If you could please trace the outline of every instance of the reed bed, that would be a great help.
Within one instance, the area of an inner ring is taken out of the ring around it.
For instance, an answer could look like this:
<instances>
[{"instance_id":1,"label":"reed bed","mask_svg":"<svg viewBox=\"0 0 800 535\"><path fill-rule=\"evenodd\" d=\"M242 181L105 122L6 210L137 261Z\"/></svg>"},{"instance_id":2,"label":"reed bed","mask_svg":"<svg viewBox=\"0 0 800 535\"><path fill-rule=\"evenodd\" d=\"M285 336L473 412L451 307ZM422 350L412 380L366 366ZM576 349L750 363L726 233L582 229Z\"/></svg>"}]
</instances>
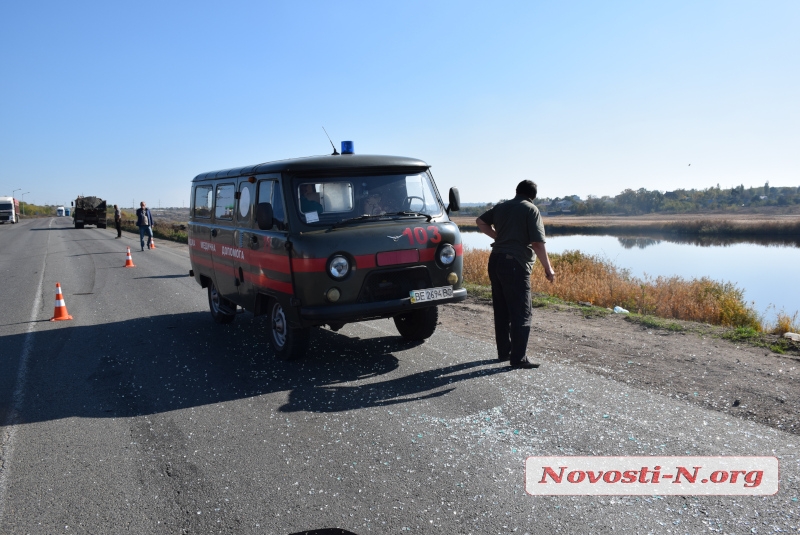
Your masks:
<instances>
[{"instance_id":1,"label":"reed bed","mask_svg":"<svg viewBox=\"0 0 800 535\"><path fill-rule=\"evenodd\" d=\"M597 306L612 308L619 305L632 312L674 319L695 321L730 327L749 327L759 331L764 329L758 313L743 300L743 292L732 283L720 282L705 278L687 280L680 277L633 278L628 270L620 269L605 259L575 251L567 251L561 254L549 254L550 259L557 274L556 281L551 284L545 278L541 264L536 263L531 277L532 292L550 295L570 302L585 301ZM464 281L471 284L490 285L487 269L487 264L490 250L465 248L464 257Z\"/></svg>"}]
</instances>

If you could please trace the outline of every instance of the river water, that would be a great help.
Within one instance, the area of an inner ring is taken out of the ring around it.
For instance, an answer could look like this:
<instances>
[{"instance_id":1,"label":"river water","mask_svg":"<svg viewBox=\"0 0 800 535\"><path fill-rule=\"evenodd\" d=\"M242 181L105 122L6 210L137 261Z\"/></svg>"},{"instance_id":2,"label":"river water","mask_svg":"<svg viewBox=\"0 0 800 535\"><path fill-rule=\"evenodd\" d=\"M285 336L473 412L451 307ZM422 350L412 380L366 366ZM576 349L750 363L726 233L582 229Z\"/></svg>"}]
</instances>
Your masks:
<instances>
[{"instance_id":1,"label":"river water","mask_svg":"<svg viewBox=\"0 0 800 535\"><path fill-rule=\"evenodd\" d=\"M753 302L754 307L767 322L774 322L778 312L782 310L791 315L800 309L800 248L792 246L739 243L725 245L703 246L645 238L621 238L610 236L593 236L574 235L547 237L547 252L560 253L569 250L578 250L585 254L597 256L612 263L619 268L627 269L636 277L678 276L688 279L706 277L719 281L732 282L742 289L746 300ZM462 232L463 243L466 247L489 249L492 239L478 232Z\"/></svg>"}]
</instances>

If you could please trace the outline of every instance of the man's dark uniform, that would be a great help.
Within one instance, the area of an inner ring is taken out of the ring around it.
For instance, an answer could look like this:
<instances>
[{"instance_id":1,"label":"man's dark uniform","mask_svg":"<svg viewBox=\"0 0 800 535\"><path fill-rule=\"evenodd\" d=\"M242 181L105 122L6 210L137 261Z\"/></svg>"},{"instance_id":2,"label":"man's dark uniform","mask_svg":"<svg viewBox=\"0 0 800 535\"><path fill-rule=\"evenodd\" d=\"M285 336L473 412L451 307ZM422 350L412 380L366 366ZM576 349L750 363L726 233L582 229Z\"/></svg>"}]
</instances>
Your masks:
<instances>
[{"instance_id":1,"label":"man's dark uniform","mask_svg":"<svg viewBox=\"0 0 800 535\"><path fill-rule=\"evenodd\" d=\"M534 204L526 197L517 195L514 199L498 204L480 216L481 220L489 225L493 225L498 237L493 244L488 266L488 270L491 283L495 324L496 344L500 361L509 359L512 365L520 364L525 358L531 325L531 293L530 278L535 256L530 244L534 242L545 242L544 226L540 213Z\"/></svg>"}]
</instances>

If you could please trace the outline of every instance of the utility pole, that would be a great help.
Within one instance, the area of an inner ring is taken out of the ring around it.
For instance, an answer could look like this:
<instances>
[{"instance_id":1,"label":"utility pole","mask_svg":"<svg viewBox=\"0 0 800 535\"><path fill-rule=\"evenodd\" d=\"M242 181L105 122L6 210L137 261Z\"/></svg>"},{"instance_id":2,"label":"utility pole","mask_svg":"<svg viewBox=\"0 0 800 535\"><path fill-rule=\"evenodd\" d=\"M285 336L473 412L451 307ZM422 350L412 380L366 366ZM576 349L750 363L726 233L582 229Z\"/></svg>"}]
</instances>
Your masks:
<instances>
[{"instance_id":1,"label":"utility pole","mask_svg":"<svg viewBox=\"0 0 800 535\"><path fill-rule=\"evenodd\" d=\"M21 203L22 215L24 215L24 196L25 194L29 194L31 192L26 192L21 194Z\"/></svg>"}]
</instances>

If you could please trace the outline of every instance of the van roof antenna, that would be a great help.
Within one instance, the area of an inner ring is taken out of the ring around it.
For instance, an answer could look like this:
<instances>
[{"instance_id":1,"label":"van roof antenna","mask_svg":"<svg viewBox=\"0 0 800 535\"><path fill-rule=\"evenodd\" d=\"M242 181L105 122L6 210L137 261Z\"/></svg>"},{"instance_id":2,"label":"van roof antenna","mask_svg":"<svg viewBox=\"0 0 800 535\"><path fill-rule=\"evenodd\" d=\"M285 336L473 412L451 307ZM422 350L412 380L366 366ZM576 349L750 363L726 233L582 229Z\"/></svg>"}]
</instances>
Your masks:
<instances>
[{"instance_id":1,"label":"van roof antenna","mask_svg":"<svg viewBox=\"0 0 800 535\"><path fill-rule=\"evenodd\" d=\"M328 137L329 141L331 144L334 151L331 155L339 155L339 154L336 149L330 138L330 137L324 127L324 126L322 127L325 132L327 137Z\"/></svg>"}]
</instances>

